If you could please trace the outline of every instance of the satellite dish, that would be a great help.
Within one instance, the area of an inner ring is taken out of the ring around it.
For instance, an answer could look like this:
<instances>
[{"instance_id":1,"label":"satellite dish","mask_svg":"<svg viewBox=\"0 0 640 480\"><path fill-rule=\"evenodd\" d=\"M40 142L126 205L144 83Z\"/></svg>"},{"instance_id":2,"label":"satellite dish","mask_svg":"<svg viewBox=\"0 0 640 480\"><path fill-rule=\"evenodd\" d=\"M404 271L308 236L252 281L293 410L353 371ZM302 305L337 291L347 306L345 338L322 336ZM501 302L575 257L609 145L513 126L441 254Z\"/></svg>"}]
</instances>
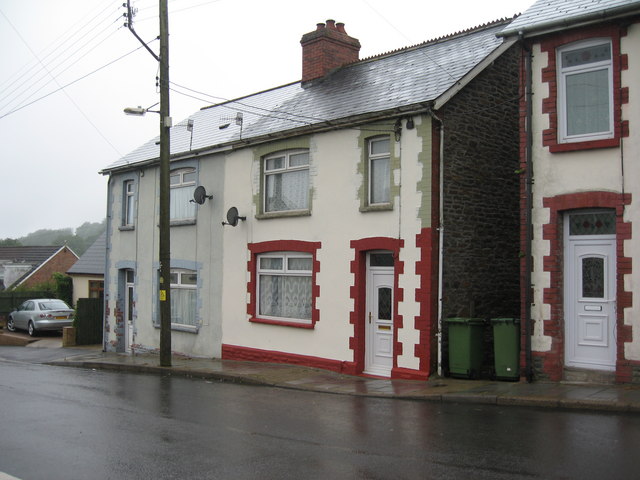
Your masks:
<instances>
[{"instance_id":1,"label":"satellite dish","mask_svg":"<svg viewBox=\"0 0 640 480\"><path fill-rule=\"evenodd\" d=\"M193 201L198 204L201 205L205 202L206 199L212 199L214 195L208 195L207 196L205 187L201 186L197 186L195 190L193 195L194 197Z\"/></svg>"},{"instance_id":2,"label":"satellite dish","mask_svg":"<svg viewBox=\"0 0 640 480\"><path fill-rule=\"evenodd\" d=\"M238 225L238 220L242 220L244 221L246 220L246 216L239 216L238 211L236 207L231 207L228 211L226 216L227 220L227 222L222 222L222 225L229 225L234 227Z\"/></svg>"}]
</instances>

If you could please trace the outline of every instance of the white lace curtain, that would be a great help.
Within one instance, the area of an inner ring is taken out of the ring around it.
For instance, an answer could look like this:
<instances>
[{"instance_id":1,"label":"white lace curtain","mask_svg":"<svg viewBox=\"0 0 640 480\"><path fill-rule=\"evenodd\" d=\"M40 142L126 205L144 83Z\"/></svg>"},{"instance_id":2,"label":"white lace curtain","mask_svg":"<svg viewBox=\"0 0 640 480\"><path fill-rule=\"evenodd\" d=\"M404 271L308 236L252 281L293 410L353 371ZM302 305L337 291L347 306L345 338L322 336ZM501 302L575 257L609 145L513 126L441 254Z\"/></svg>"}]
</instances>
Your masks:
<instances>
[{"instance_id":1,"label":"white lace curtain","mask_svg":"<svg viewBox=\"0 0 640 480\"><path fill-rule=\"evenodd\" d=\"M260 275L259 287L260 289L259 300L259 315L306 320L311 320L311 276L300 276L264 275Z\"/></svg>"}]
</instances>

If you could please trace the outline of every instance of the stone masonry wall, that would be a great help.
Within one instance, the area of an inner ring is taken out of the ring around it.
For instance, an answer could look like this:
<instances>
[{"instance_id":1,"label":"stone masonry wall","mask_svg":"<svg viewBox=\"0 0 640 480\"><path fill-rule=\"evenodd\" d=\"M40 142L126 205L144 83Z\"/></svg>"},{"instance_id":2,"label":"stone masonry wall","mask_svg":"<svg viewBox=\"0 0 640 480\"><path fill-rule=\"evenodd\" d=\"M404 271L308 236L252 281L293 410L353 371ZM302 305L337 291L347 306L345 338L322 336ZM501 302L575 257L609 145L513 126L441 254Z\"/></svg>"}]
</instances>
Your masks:
<instances>
[{"instance_id":1,"label":"stone masonry wall","mask_svg":"<svg viewBox=\"0 0 640 480\"><path fill-rule=\"evenodd\" d=\"M501 56L449 102L438 113L444 124L443 207L444 247L443 270L443 317L468 316L484 318L507 317L519 318L519 159L519 136L518 113L519 99L518 76L521 49L516 45ZM487 326L485 338L485 364L492 362L491 331ZM447 330L444 324L444 354L447 350Z\"/></svg>"}]
</instances>

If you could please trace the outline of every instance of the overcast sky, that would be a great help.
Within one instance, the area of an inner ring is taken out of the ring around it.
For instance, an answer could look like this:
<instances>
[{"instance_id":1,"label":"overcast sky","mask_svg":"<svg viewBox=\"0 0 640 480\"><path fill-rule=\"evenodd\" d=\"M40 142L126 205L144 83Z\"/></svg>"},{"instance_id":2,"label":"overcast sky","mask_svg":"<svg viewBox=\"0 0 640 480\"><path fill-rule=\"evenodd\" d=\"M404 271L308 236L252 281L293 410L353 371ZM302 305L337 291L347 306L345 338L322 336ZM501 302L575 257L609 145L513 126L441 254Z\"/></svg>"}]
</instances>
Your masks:
<instances>
[{"instance_id":1,"label":"overcast sky","mask_svg":"<svg viewBox=\"0 0 640 480\"><path fill-rule=\"evenodd\" d=\"M159 101L156 85L157 63L124 26L125 0L0 0L0 199L0 238L18 238L39 229L76 228L86 221L100 222L106 215L106 178L97 172L159 133L159 116L129 117L122 113L124 106L150 106ZM344 23L347 33L361 41L360 59L400 48L524 12L535 0L319 0L169 0L170 79L174 84L170 102L174 124L204 106L299 80L301 76L301 35L314 30L317 23L330 19ZM133 24L138 34L158 53L158 0L139 0L131 3L138 9Z\"/></svg>"}]
</instances>

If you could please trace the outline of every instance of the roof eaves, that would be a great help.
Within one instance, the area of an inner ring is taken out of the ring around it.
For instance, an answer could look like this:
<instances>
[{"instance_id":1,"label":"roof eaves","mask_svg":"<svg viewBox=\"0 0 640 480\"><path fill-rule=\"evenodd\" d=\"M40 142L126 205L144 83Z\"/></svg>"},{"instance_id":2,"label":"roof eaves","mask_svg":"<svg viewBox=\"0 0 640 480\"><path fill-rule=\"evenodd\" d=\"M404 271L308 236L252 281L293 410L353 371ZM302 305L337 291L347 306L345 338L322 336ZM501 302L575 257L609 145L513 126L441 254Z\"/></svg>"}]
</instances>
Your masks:
<instances>
[{"instance_id":1,"label":"roof eaves","mask_svg":"<svg viewBox=\"0 0 640 480\"><path fill-rule=\"evenodd\" d=\"M577 16L552 20L523 26L516 26L512 28L507 27L496 35L500 37L507 37L517 35L523 37L530 37L543 35L568 28L576 28L586 26L592 24L629 16L636 14L640 14L640 5L637 3L601 10Z\"/></svg>"}]
</instances>

